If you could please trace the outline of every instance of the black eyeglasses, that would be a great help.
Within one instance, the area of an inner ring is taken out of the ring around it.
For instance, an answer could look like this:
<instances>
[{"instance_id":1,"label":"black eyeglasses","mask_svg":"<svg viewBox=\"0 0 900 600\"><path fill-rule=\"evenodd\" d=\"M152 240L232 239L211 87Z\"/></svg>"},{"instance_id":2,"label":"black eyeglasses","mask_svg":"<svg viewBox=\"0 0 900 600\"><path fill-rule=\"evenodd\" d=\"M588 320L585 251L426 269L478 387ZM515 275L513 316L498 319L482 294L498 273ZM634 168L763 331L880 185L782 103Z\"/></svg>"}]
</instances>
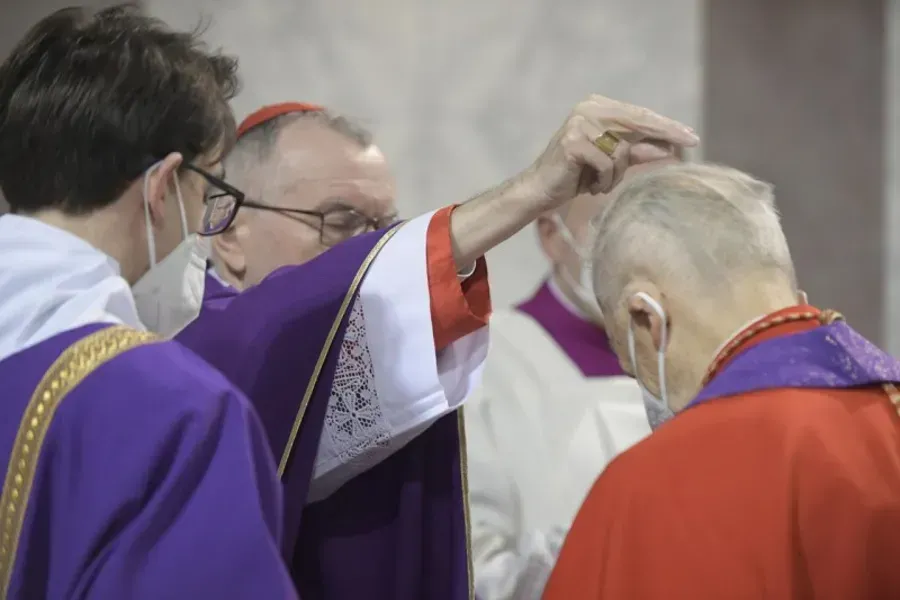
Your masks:
<instances>
[{"instance_id":1,"label":"black eyeglasses","mask_svg":"<svg viewBox=\"0 0 900 600\"><path fill-rule=\"evenodd\" d=\"M211 236L219 234L226 230L233 222L240 207L245 204L245 194L222 179L194 165L188 164L184 167L197 173L203 177L209 183L211 188L208 192L204 201L205 209L199 235L204 236Z\"/></svg>"},{"instance_id":2,"label":"black eyeglasses","mask_svg":"<svg viewBox=\"0 0 900 600\"><path fill-rule=\"evenodd\" d=\"M325 211L314 211L273 206L250 201L242 200L241 205L245 207L276 212L311 227L318 229L321 244L330 247L358 235L388 227L398 221L397 215L377 219L364 215L349 207L340 207ZM313 218L319 221L316 225L295 217L297 216L304 216Z\"/></svg>"}]
</instances>

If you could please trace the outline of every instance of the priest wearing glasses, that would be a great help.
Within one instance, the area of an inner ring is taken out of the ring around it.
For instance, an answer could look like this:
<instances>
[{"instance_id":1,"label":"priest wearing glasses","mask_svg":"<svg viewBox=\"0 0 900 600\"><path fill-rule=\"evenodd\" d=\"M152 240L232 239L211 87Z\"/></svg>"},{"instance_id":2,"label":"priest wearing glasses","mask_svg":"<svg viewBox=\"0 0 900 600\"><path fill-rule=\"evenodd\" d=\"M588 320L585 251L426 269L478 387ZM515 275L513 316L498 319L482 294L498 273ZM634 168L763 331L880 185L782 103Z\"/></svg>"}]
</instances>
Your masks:
<instances>
[{"instance_id":1,"label":"priest wearing glasses","mask_svg":"<svg viewBox=\"0 0 900 600\"><path fill-rule=\"evenodd\" d=\"M208 198L208 207L223 206L222 220L211 224L214 268L207 278L203 312L178 338L218 368L252 399L268 431L285 489L286 556L302 598L470 598L474 594L470 560L464 436L459 408L476 386L487 349L487 319L491 308L483 254L544 212L542 196L531 183L533 175L563 177L567 184L549 193L555 205L576 195L581 152L603 161L624 151L615 136L584 136L593 117L580 114L588 105L580 105L533 167L510 181L459 206L451 206L396 225L395 184L384 157L366 132L322 107L293 102L262 108L239 125L237 144L225 161L228 183ZM595 97L589 110L616 115L632 109ZM620 176L615 171L584 180L606 189ZM667 143L691 143L690 134L664 132ZM649 151L654 159L670 157L670 146L662 154L640 143L633 152Z\"/></svg>"}]
</instances>

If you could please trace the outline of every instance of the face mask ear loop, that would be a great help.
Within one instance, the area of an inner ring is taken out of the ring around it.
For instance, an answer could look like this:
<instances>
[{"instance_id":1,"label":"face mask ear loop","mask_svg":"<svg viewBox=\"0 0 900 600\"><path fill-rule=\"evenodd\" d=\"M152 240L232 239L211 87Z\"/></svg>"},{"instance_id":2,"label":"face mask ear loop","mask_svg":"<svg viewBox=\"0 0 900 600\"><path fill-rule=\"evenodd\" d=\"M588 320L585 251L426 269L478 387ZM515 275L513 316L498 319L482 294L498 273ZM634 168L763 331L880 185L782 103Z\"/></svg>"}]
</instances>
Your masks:
<instances>
[{"instance_id":1,"label":"face mask ear loop","mask_svg":"<svg viewBox=\"0 0 900 600\"><path fill-rule=\"evenodd\" d=\"M187 221L186 210L184 204L183 197L181 192L179 178L176 172L174 175L174 185L176 193L176 198L178 203L183 233L183 240L187 239L189 235L189 230Z\"/></svg>"},{"instance_id":2,"label":"face mask ear loop","mask_svg":"<svg viewBox=\"0 0 900 600\"><path fill-rule=\"evenodd\" d=\"M660 347L657 352L657 362L660 393L660 398L667 407L668 403L665 375L665 353L667 345L667 318L665 312L660 304L654 299L644 292L639 292L635 295L644 300L647 304L657 315L661 321L661 332Z\"/></svg>"},{"instance_id":3,"label":"face mask ear loop","mask_svg":"<svg viewBox=\"0 0 900 600\"><path fill-rule=\"evenodd\" d=\"M144 176L143 187L143 200L145 219L146 234L148 247L148 251L151 268L155 267L157 263L156 257L155 238L151 221L149 205L149 176L159 167L159 162L149 168Z\"/></svg>"}]
</instances>

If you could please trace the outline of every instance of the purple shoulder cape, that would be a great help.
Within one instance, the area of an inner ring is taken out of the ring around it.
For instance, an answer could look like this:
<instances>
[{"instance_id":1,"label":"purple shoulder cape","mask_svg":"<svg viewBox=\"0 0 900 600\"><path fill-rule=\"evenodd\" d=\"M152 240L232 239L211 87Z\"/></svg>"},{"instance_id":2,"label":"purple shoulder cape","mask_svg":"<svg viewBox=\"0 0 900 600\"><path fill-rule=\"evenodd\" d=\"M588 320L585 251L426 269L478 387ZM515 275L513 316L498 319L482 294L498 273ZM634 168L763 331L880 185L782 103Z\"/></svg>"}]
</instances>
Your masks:
<instances>
[{"instance_id":1,"label":"purple shoulder cape","mask_svg":"<svg viewBox=\"0 0 900 600\"><path fill-rule=\"evenodd\" d=\"M312 385L282 479L285 492L285 552L302 599L354 600L361 598L372 600L468 599L467 529L460 459L461 448L456 415L447 416L386 461L356 477L330 497L307 506L309 486L340 348L357 285L387 232L381 231L352 238L304 265L282 268L254 287L239 294L207 276L207 294L200 317L176 338L215 366L250 397L265 425L276 460L283 457L308 386Z\"/></svg>"},{"instance_id":2,"label":"purple shoulder cape","mask_svg":"<svg viewBox=\"0 0 900 600\"><path fill-rule=\"evenodd\" d=\"M864 338L842 320L810 330L766 340L736 355L701 391L689 406L713 399L757 391L779 388L850 388L870 386L886 383L900 383L900 362Z\"/></svg>"},{"instance_id":3,"label":"purple shoulder cape","mask_svg":"<svg viewBox=\"0 0 900 600\"><path fill-rule=\"evenodd\" d=\"M244 398L221 375L174 342L153 342L131 348L120 328L93 325L61 334L0 361L0 379L4 382L0 416L0 456L8 469L6 484L19 485L19 493L9 495L17 510L4 512L0 531L11 538L0 543L16 550L14 561L3 563L9 552L0 558L0 598L217 598L243 600L296 598L296 592L279 553L281 508L277 477L259 421ZM29 402L49 367L68 351L66 373L51 377L62 391L67 380L81 381L66 394L39 393ZM70 348L72 344L96 332L90 349ZM129 349L95 367L116 346ZM15 514L22 517L20 530L15 526ZM41 418L50 425L43 436ZM16 438L21 422L26 434ZM28 468L27 456L38 457Z\"/></svg>"}]
</instances>

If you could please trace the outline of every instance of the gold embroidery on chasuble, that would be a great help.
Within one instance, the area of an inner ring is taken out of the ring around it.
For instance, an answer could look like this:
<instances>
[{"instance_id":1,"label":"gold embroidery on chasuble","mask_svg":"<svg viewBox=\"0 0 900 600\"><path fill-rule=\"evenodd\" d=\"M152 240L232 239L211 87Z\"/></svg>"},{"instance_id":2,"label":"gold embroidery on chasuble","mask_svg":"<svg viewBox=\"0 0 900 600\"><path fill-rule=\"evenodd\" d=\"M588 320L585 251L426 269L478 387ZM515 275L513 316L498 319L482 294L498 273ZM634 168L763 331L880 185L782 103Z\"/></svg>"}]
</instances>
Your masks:
<instances>
[{"instance_id":1,"label":"gold embroidery on chasuble","mask_svg":"<svg viewBox=\"0 0 900 600\"><path fill-rule=\"evenodd\" d=\"M315 390L323 368L342 322L353 302L355 296L369 268L382 249L403 225L398 225L383 235L366 257L356 273L342 302L321 350L310 379L307 384L291 429L286 445L279 462L278 471L279 477L283 478L291 457L308 405Z\"/></svg>"},{"instance_id":2,"label":"gold embroidery on chasuble","mask_svg":"<svg viewBox=\"0 0 900 600\"><path fill-rule=\"evenodd\" d=\"M112 326L93 333L70 345L49 368L37 386L25 409L12 449L0 499L0 566L0 600L6 600L30 496L42 447L56 410L68 394L97 368L130 349L161 340L154 334L121 326Z\"/></svg>"}]
</instances>

